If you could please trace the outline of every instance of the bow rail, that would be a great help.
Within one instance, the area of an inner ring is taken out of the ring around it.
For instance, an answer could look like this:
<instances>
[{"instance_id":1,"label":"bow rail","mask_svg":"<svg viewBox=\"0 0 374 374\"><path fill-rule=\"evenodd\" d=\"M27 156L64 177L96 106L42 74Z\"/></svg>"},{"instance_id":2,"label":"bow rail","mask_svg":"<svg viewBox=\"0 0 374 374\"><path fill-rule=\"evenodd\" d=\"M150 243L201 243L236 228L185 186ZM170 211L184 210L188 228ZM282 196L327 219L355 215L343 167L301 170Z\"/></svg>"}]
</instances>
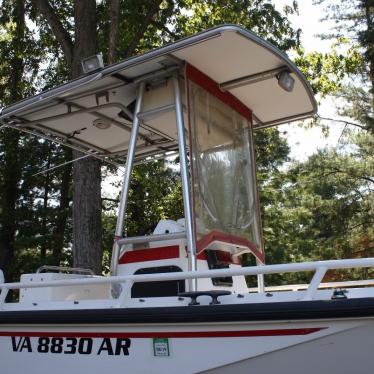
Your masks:
<instances>
[{"instance_id":1,"label":"bow rail","mask_svg":"<svg viewBox=\"0 0 374 374\"><path fill-rule=\"evenodd\" d=\"M125 283L126 287L122 289L122 293L128 290L134 282L145 282L175 280L181 280L236 276L244 276L302 272L313 271L315 272L307 288L304 296L301 300L312 300L321 283L324 276L328 270L368 268L374 267L374 258L364 258L362 259L355 259L333 260L310 262L270 265L266 265L228 269L166 273L117 276L103 277L105 276L83 276L82 278L28 283L23 282L7 283L0 284L1 293L0 298L0 306L4 303L9 290L25 288L35 288L56 287L86 285L118 284ZM124 295L120 295L118 299L122 300ZM371 280L369 284L373 284Z\"/></svg>"}]
</instances>

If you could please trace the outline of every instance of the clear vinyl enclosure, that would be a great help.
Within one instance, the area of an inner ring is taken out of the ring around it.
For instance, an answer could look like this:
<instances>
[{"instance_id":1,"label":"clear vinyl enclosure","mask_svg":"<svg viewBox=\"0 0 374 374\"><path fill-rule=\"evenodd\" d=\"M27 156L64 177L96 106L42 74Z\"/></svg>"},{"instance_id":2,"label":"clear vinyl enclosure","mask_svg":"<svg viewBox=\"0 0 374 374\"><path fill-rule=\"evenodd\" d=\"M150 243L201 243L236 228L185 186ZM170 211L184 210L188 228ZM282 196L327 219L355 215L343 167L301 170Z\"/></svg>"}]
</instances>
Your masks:
<instances>
[{"instance_id":1,"label":"clear vinyl enclosure","mask_svg":"<svg viewBox=\"0 0 374 374\"><path fill-rule=\"evenodd\" d=\"M251 127L249 121L229 103L225 103L222 98L215 96L214 92L191 80L188 80L189 119L193 200L194 227L197 240L214 231L249 240L258 250L262 252L261 234L255 173L254 156Z\"/></svg>"}]
</instances>

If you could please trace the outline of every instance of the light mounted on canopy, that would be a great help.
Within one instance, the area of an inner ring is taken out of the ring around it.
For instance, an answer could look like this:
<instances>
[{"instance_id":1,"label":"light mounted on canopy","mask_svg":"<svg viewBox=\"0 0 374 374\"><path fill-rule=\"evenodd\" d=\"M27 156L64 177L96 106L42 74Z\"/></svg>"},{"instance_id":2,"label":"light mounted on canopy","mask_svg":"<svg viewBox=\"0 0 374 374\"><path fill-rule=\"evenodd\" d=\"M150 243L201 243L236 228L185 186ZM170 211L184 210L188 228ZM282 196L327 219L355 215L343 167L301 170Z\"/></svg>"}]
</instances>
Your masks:
<instances>
[{"instance_id":1,"label":"light mounted on canopy","mask_svg":"<svg viewBox=\"0 0 374 374\"><path fill-rule=\"evenodd\" d=\"M294 87L295 81L287 67L282 67L274 69L235 79L234 80L222 83L219 85L222 90L228 90L250 85L270 79L277 78L279 86L288 92L292 92Z\"/></svg>"},{"instance_id":2,"label":"light mounted on canopy","mask_svg":"<svg viewBox=\"0 0 374 374\"><path fill-rule=\"evenodd\" d=\"M292 92L294 88L295 83L295 79L291 76L290 72L286 71L282 71L277 77L279 86L287 92Z\"/></svg>"},{"instance_id":3,"label":"light mounted on canopy","mask_svg":"<svg viewBox=\"0 0 374 374\"><path fill-rule=\"evenodd\" d=\"M81 63L83 72L85 74L91 73L99 70L104 68L103 57L101 53L96 55L83 59Z\"/></svg>"}]
</instances>

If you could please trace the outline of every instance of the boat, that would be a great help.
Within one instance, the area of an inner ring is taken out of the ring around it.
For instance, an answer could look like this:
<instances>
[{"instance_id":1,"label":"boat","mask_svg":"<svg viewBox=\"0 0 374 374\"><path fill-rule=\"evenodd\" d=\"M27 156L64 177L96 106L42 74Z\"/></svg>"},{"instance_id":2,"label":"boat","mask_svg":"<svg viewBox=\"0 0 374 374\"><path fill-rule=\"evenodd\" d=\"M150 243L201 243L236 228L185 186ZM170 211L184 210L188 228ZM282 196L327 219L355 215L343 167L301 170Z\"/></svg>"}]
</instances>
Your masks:
<instances>
[{"instance_id":1,"label":"boat","mask_svg":"<svg viewBox=\"0 0 374 374\"><path fill-rule=\"evenodd\" d=\"M256 179L253 131L311 117L316 113L317 105L308 82L292 61L282 52L253 33L235 25L222 25L104 68L98 56L85 61L87 72L82 77L4 108L0 118L3 125L59 143L116 165L126 163L112 255L110 276L95 275L88 269L43 266L31 274L22 274L19 282L0 281L0 370L1 374L38 373L102 373L106 371L133 373L219 373L355 374L372 372L374 365L374 281L369 279L341 282L322 282L328 270L373 268L374 258L348 259L272 265L266 266ZM132 169L137 163L179 155L184 209L184 216L177 220L160 220L151 236L128 237L123 235ZM309 284L265 287L264 275L312 271L313 275ZM8 290L19 290L19 300L7 303ZM253 257L254 266L241 266L243 254ZM245 279L250 276L257 281L257 287L249 289Z\"/></svg>"}]
</instances>

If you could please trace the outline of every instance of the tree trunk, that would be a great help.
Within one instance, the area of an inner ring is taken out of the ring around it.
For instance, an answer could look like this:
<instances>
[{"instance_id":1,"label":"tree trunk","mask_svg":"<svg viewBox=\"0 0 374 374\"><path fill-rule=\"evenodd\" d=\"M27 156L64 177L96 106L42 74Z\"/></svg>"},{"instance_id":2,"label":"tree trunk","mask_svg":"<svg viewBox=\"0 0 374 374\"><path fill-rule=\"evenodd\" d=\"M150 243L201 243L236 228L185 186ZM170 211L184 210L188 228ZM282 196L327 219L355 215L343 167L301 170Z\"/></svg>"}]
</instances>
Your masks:
<instances>
[{"instance_id":1,"label":"tree trunk","mask_svg":"<svg viewBox=\"0 0 374 374\"><path fill-rule=\"evenodd\" d=\"M74 163L73 168L73 258L75 267L91 268L96 273L101 273L102 255L102 232L101 209L101 161L93 158L85 158ZM83 58L88 57L95 54L97 41L96 34L96 0L75 0L75 37L72 72L74 78L78 77L81 73L81 67L80 63ZM80 157L84 154L77 151L73 151L73 159Z\"/></svg>"},{"instance_id":2,"label":"tree trunk","mask_svg":"<svg viewBox=\"0 0 374 374\"><path fill-rule=\"evenodd\" d=\"M2 139L4 147L3 183L1 187L2 191L1 196L1 210L0 223L1 227L0 234L0 269L4 270L5 277L8 282L13 280L14 270L12 267L15 249L15 235L17 227L16 204L19 194L19 190L18 186L21 174L18 157L19 137L19 133L11 130L7 130Z\"/></svg>"},{"instance_id":3,"label":"tree trunk","mask_svg":"<svg viewBox=\"0 0 374 374\"><path fill-rule=\"evenodd\" d=\"M73 170L73 256L74 266L89 268L100 274L102 258L102 234L101 211L101 162L92 158L87 158L74 163ZM32 2L47 21L53 33L61 47L71 71L71 78L77 78L82 74L81 59L94 55L96 51L97 43L96 0L74 0L75 39L73 43L68 32L64 29L63 24L48 0L32 0ZM53 251L58 258L61 253L61 237L59 243ZM62 236L66 221L62 220L58 229L58 234ZM80 158L83 154L73 150L73 158ZM66 207L66 195L61 197L62 205Z\"/></svg>"},{"instance_id":4,"label":"tree trunk","mask_svg":"<svg viewBox=\"0 0 374 374\"><path fill-rule=\"evenodd\" d=\"M15 245L15 236L17 227L16 210L16 205L19 194L19 184L21 177L21 170L18 157L19 139L19 133L12 130L4 131L3 141L4 149L4 153L3 157L4 161L1 201L1 211L0 222L1 226L0 235L0 268L4 270L5 276L8 282L13 280L14 273L12 267L14 257ZM11 75L9 81L9 87L10 93L9 102L14 102L22 99L22 92L21 83L24 70L24 62L22 58L24 46L25 28L25 7L24 0L16 0L14 5L13 20L16 24L16 28L13 42L14 56L9 63L12 65Z\"/></svg>"},{"instance_id":5,"label":"tree trunk","mask_svg":"<svg viewBox=\"0 0 374 374\"><path fill-rule=\"evenodd\" d=\"M97 274L101 272L102 252L102 233L101 210L101 162L96 159L83 159L73 165L73 254L74 266L93 269ZM78 157L82 154L76 151L72 153L74 158Z\"/></svg>"}]
</instances>

